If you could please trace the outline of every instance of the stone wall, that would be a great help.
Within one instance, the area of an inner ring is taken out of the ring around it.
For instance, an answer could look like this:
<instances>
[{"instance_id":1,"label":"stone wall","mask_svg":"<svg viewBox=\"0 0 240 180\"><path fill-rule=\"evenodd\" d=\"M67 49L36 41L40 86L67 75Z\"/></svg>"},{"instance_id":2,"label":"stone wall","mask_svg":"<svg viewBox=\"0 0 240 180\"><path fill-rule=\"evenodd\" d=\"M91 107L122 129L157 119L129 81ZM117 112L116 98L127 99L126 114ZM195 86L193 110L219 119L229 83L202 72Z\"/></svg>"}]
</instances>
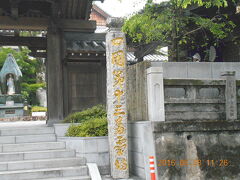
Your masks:
<instances>
[{"instance_id":1,"label":"stone wall","mask_svg":"<svg viewBox=\"0 0 240 180\"><path fill-rule=\"evenodd\" d=\"M153 156L155 153L154 149L154 145L150 121L138 121L140 122L136 122L128 123L128 128L129 134L128 132L129 148L130 170L131 174L132 174L144 179L150 179L149 162L149 156Z\"/></svg>"},{"instance_id":2,"label":"stone wall","mask_svg":"<svg viewBox=\"0 0 240 180\"><path fill-rule=\"evenodd\" d=\"M192 80L187 79L187 80L182 79L180 80L175 79L169 80L171 79L164 79L164 91L165 117L166 121L181 120L181 121L192 120L221 120L226 119L225 110L225 80Z\"/></svg>"},{"instance_id":3,"label":"stone wall","mask_svg":"<svg viewBox=\"0 0 240 180\"><path fill-rule=\"evenodd\" d=\"M240 128L240 122L213 121L211 122L155 122L153 126L154 138L156 149L156 155L158 167L158 174L161 179L182 180L190 180L194 179L205 180L214 180L218 179L231 180L235 180L239 179L240 173L239 159L240 153L240 140L239 142L240 134L239 132Z\"/></svg>"},{"instance_id":4,"label":"stone wall","mask_svg":"<svg viewBox=\"0 0 240 180\"><path fill-rule=\"evenodd\" d=\"M198 62L200 63L192 62L152 62L150 67L162 67L163 69L163 78L166 79L206 79L211 80L224 79L221 77L221 73L227 71L236 71L236 79L240 81L240 73L239 71L240 67L240 63L236 62Z\"/></svg>"},{"instance_id":5,"label":"stone wall","mask_svg":"<svg viewBox=\"0 0 240 180\"><path fill-rule=\"evenodd\" d=\"M102 175L106 175L110 174L110 170L109 151L109 147L108 138L107 136L101 137L66 137L65 134L67 130L71 124L67 123L63 123L65 124L54 124L55 133L56 133L58 141L62 141L66 142L66 146L68 149L72 149L76 151L77 158L78 157L82 157L86 158L88 164L89 163L96 163L98 166L99 170Z\"/></svg>"},{"instance_id":6,"label":"stone wall","mask_svg":"<svg viewBox=\"0 0 240 180\"><path fill-rule=\"evenodd\" d=\"M145 176L149 180L148 171L149 165L146 160L150 154L153 153L156 159L158 179L171 180L214 180L216 179L235 180L239 179L240 173L238 158L240 154L240 143L239 139L240 135L240 105L240 63L152 63L140 63L129 67L129 86L128 90L129 114L129 121L136 121L129 125L130 157L132 158L130 162L131 172L141 177ZM229 85L229 77L222 77L222 73L227 71L235 71L236 82L233 76L231 76L233 84ZM234 110L237 107L237 117L231 120L228 116L229 102ZM158 104L160 100L164 105L164 111L160 107L154 112L149 109L149 103L153 103L151 107L155 107L154 103ZM152 152L146 153L145 145L151 144L151 139L154 146L149 146L147 152ZM150 116L149 113L160 113L156 116ZM152 132L152 138L146 139L147 134L151 135ZM146 71L147 67L154 67L154 69ZM136 122L138 120L149 120L146 122ZM159 95L162 91L164 89L164 95ZM163 83L157 80L163 78ZM136 116L138 107L140 112ZM143 73L137 75L137 71ZM227 88L232 88L231 92ZM159 111L163 112L163 117ZM160 92L159 87L163 89ZM227 99L232 97L232 100Z\"/></svg>"},{"instance_id":7,"label":"stone wall","mask_svg":"<svg viewBox=\"0 0 240 180\"><path fill-rule=\"evenodd\" d=\"M86 158L88 164L89 163L96 163L98 166L99 170L102 175L106 175L110 174L110 170L109 153L108 141L108 137L58 137L58 141L64 141L66 142L66 146L68 149L72 149L76 150L76 153L77 157L82 157Z\"/></svg>"},{"instance_id":8,"label":"stone wall","mask_svg":"<svg viewBox=\"0 0 240 180\"><path fill-rule=\"evenodd\" d=\"M128 110L128 120L131 121L144 121L148 120L147 105L147 100L146 91L147 93L146 75L145 71L149 66L150 68L150 63L146 62L142 62L134 65L128 66L127 73L127 90L128 94L127 98Z\"/></svg>"},{"instance_id":9,"label":"stone wall","mask_svg":"<svg viewBox=\"0 0 240 180\"><path fill-rule=\"evenodd\" d=\"M235 77L237 81L237 93L238 103L240 103L240 84L238 80L240 80L240 63L193 63L191 62L187 63L183 62L179 63L169 62L170 63L156 62L142 62L128 67L128 107L129 121L140 121L149 120L149 115L148 108L149 104L147 94L147 90L146 69L150 67L162 67L164 83L164 99L166 120L193 120L197 117L201 120L214 120L225 119L225 79L226 78L221 76L222 73L228 71L235 71L236 73ZM240 111L238 111L238 117L240 117ZM237 109L240 109L239 105Z\"/></svg>"}]
</instances>

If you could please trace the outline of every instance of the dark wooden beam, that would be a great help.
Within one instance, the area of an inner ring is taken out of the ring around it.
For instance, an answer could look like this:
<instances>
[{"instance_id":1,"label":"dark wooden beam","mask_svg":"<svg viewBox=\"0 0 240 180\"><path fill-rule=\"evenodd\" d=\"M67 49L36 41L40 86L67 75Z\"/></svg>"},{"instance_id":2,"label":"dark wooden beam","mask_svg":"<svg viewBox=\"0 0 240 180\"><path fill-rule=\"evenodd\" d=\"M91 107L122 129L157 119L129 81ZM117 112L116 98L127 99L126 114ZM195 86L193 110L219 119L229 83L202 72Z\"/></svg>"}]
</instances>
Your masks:
<instances>
[{"instance_id":1,"label":"dark wooden beam","mask_svg":"<svg viewBox=\"0 0 240 180\"><path fill-rule=\"evenodd\" d=\"M32 18L26 17L22 18L14 19L10 17L4 16L0 16L0 27L3 31L5 29L8 30L16 30L14 29L23 30L47 30L47 29L49 22L47 19L43 18Z\"/></svg>"},{"instance_id":2,"label":"dark wooden beam","mask_svg":"<svg viewBox=\"0 0 240 180\"><path fill-rule=\"evenodd\" d=\"M47 58L47 53L45 52L30 52L29 55L33 57L43 58Z\"/></svg>"},{"instance_id":3,"label":"dark wooden beam","mask_svg":"<svg viewBox=\"0 0 240 180\"><path fill-rule=\"evenodd\" d=\"M37 2L41 1L42 2L55 3L55 1L53 0L18 0L18 2L25 1Z\"/></svg>"},{"instance_id":4,"label":"dark wooden beam","mask_svg":"<svg viewBox=\"0 0 240 180\"><path fill-rule=\"evenodd\" d=\"M48 18L39 18L25 17L21 17L17 19L16 20L10 17L4 16L0 16L0 29L3 30L13 30L17 29L18 30L29 30L36 31L47 30L50 24L50 19ZM94 21L79 20L63 19L55 19L55 22L58 28L60 28L66 31L70 31L89 32L94 32L96 28L96 22Z\"/></svg>"},{"instance_id":5,"label":"dark wooden beam","mask_svg":"<svg viewBox=\"0 0 240 180\"><path fill-rule=\"evenodd\" d=\"M65 31L70 31L87 32L94 32L96 29L96 21L79 20L71 20L65 19L61 19L57 21L58 23L58 27L63 27L61 28Z\"/></svg>"},{"instance_id":6,"label":"dark wooden beam","mask_svg":"<svg viewBox=\"0 0 240 180\"><path fill-rule=\"evenodd\" d=\"M35 48L41 50L46 49L47 45L47 39L44 37L22 37L6 36L0 36L0 45L9 46L28 46L31 50L31 48Z\"/></svg>"},{"instance_id":7,"label":"dark wooden beam","mask_svg":"<svg viewBox=\"0 0 240 180\"><path fill-rule=\"evenodd\" d=\"M90 17L92 6L92 1L88 1L87 3L87 7L86 10L87 8L85 16L85 20L88 20Z\"/></svg>"}]
</instances>

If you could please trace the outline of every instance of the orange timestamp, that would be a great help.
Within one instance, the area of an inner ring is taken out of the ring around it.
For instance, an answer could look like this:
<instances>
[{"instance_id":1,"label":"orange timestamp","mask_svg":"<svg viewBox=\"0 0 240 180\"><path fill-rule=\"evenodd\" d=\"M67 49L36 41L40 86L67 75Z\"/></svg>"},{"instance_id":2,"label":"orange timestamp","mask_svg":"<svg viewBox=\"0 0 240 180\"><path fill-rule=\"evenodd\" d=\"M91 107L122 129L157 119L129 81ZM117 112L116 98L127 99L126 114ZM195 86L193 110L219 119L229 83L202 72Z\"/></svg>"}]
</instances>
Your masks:
<instances>
[{"instance_id":1,"label":"orange timestamp","mask_svg":"<svg viewBox=\"0 0 240 180\"><path fill-rule=\"evenodd\" d=\"M165 166L171 167L172 166L178 166L182 167L193 166L201 166L218 167L226 167L230 165L230 161L228 160L201 160L198 159L194 160L159 160L157 161L157 165L158 167Z\"/></svg>"}]
</instances>

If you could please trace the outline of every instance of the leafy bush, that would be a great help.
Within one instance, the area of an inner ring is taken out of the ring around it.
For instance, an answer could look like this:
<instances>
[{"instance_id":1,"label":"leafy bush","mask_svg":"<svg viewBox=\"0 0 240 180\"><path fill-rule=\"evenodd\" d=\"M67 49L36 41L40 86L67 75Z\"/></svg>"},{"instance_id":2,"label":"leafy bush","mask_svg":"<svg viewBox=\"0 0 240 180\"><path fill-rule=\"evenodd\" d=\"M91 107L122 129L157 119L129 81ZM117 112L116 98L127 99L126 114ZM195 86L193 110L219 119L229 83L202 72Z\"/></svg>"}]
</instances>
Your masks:
<instances>
[{"instance_id":1,"label":"leafy bush","mask_svg":"<svg viewBox=\"0 0 240 180\"><path fill-rule=\"evenodd\" d=\"M96 118L89 120L88 120L84 122L79 125L77 125L71 124L66 134L65 134L66 136L79 137L90 137L103 136L107 136L108 132L108 130L107 125L108 127L107 118L105 117L101 117L103 118Z\"/></svg>"},{"instance_id":2,"label":"leafy bush","mask_svg":"<svg viewBox=\"0 0 240 180\"><path fill-rule=\"evenodd\" d=\"M42 88L46 88L46 83L39 83L31 84L25 83L21 83L22 90L21 94L23 94L24 98L28 100L27 101L30 103L28 104L37 105L38 103L38 99L37 101L36 93L37 89Z\"/></svg>"},{"instance_id":3,"label":"leafy bush","mask_svg":"<svg viewBox=\"0 0 240 180\"><path fill-rule=\"evenodd\" d=\"M93 107L80 112L73 113L69 115L65 118L63 122L66 123L79 123L94 119L98 118L100 119L106 117L107 115L105 108L103 105L98 105Z\"/></svg>"},{"instance_id":4,"label":"leafy bush","mask_svg":"<svg viewBox=\"0 0 240 180\"><path fill-rule=\"evenodd\" d=\"M47 108L46 107L34 106L33 106L31 111L34 112L47 112Z\"/></svg>"}]
</instances>

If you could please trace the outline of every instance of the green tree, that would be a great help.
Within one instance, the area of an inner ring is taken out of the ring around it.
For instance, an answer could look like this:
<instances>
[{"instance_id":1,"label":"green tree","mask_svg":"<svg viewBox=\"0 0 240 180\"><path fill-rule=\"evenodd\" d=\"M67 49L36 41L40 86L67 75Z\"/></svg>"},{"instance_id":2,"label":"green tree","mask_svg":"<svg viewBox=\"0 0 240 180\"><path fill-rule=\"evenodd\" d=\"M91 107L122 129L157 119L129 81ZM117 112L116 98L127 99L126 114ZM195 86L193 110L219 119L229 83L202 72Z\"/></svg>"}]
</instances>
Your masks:
<instances>
[{"instance_id":1,"label":"green tree","mask_svg":"<svg viewBox=\"0 0 240 180\"><path fill-rule=\"evenodd\" d=\"M36 95L36 90L40 87L45 87L45 83L37 83L36 74L37 70L38 72L38 67L40 67L40 62L38 62L35 58L31 58L27 55L31 52L30 51L29 49L24 47L18 48L15 50L11 48L0 47L0 69L1 69L4 63L7 56L7 54L12 53L23 75L22 81L21 84L21 88L22 92L21 92L28 101L30 104L35 105L37 104Z\"/></svg>"},{"instance_id":2,"label":"green tree","mask_svg":"<svg viewBox=\"0 0 240 180\"><path fill-rule=\"evenodd\" d=\"M200 0L171 0L167 2L155 3L151 0L147 0L145 7L142 11L126 20L123 29L133 46L137 47L138 51L134 54L141 59L145 55L150 53L159 46L170 46L170 56L172 61L180 61L179 51L187 47L191 49L197 46L206 46L210 43L216 43L227 37L232 33L235 26L234 22L229 18L229 14L226 13L225 8L227 8L229 2L226 0L208 0L204 1ZM216 13L207 14L195 13L196 8L202 8L206 13L209 8L213 8Z\"/></svg>"}]
</instances>

